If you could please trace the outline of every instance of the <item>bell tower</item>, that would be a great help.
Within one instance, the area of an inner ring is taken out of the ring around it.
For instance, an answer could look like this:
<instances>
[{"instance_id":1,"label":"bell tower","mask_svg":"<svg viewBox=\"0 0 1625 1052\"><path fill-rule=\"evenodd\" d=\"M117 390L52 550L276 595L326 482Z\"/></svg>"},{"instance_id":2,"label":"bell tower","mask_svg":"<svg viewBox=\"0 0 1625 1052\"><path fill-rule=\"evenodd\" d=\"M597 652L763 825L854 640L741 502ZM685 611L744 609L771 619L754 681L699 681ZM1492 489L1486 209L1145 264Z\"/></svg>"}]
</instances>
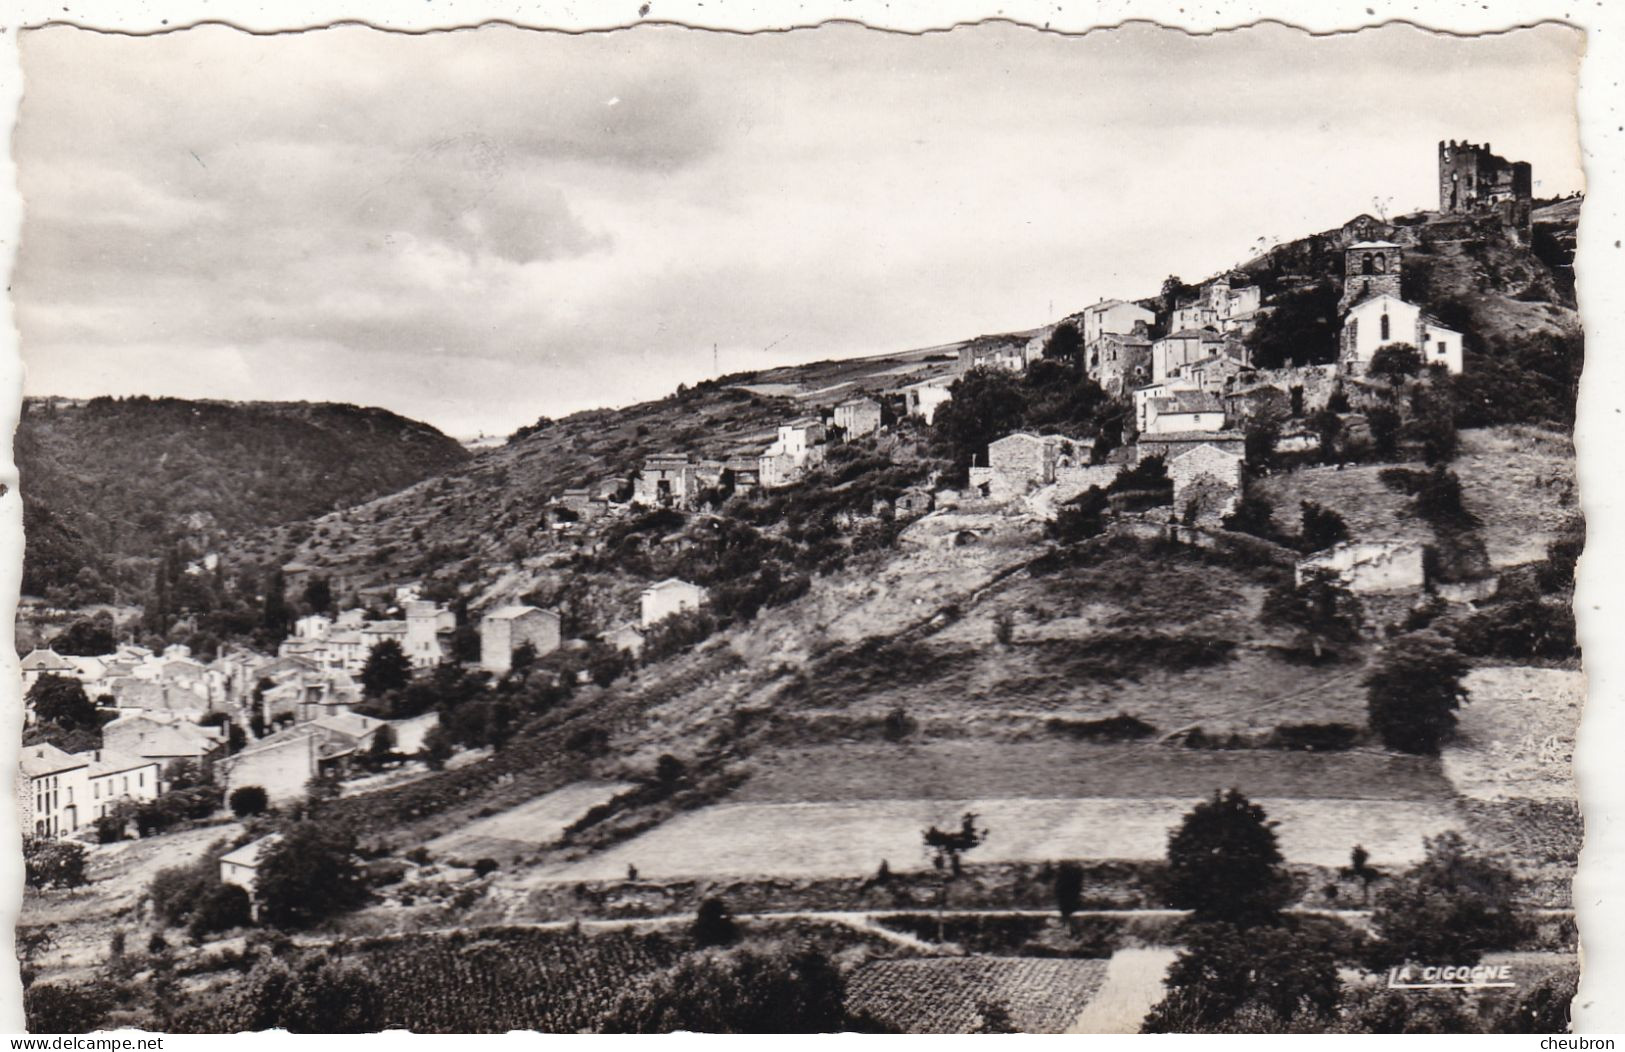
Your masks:
<instances>
[{"instance_id":1,"label":"bell tower","mask_svg":"<svg viewBox=\"0 0 1625 1052\"><path fill-rule=\"evenodd\" d=\"M1397 297L1401 296L1402 246L1386 241L1362 241L1348 246L1345 250L1345 266L1343 294L1339 304L1339 313L1345 312L1350 306L1370 296L1388 294Z\"/></svg>"}]
</instances>

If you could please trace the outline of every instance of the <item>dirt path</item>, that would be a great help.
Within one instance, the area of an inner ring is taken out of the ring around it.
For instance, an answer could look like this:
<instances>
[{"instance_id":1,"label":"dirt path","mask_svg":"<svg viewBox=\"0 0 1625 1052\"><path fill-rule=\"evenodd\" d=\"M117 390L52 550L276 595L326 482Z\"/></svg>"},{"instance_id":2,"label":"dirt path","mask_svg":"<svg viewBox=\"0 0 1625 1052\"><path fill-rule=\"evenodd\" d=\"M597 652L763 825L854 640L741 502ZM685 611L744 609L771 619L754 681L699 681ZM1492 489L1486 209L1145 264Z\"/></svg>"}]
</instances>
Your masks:
<instances>
[{"instance_id":1,"label":"dirt path","mask_svg":"<svg viewBox=\"0 0 1625 1052\"><path fill-rule=\"evenodd\" d=\"M1176 956L1176 950L1162 948L1119 949L1110 959L1102 986L1066 1032L1073 1034L1115 1034L1138 1033L1142 1021L1149 1010L1163 996L1163 981L1169 966Z\"/></svg>"}]
</instances>

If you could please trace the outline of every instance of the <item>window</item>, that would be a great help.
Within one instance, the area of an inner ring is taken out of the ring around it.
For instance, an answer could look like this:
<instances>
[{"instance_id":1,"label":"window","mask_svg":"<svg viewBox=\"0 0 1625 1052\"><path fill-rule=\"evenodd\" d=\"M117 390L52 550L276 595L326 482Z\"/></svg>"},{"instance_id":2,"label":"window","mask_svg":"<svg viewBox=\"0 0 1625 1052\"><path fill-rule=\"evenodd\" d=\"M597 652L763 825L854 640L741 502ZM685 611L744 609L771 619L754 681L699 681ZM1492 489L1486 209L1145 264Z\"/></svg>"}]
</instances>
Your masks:
<instances>
[{"instance_id":1,"label":"window","mask_svg":"<svg viewBox=\"0 0 1625 1052\"><path fill-rule=\"evenodd\" d=\"M1363 255L1361 262L1361 273L1367 275L1375 273L1373 256L1369 253Z\"/></svg>"},{"instance_id":2,"label":"window","mask_svg":"<svg viewBox=\"0 0 1625 1052\"><path fill-rule=\"evenodd\" d=\"M1440 357L1446 356L1447 352L1447 346L1444 341L1438 341L1436 345L1436 355Z\"/></svg>"},{"instance_id":3,"label":"window","mask_svg":"<svg viewBox=\"0 0 1625 1052\"><path fill-rule=\"evenodd\" d=\"M144 772L138 772L138 787L144 787Z\"/></svg>"},{"instance_id":4,"label":"window","mask_svg":"<svg viewBox=\"0 0 1625 1052\"><path fill-rule=\"evenodd\" d=\"M1380 274L1385 273L1386 267L1385 258L1384 254L1378 253L1375 257L1375 264L1376 272Z\"/></svg>"},{"instance_id":5,"label":"window","mask_svg":"<svg viewBox=\"0 0 1625 1052\"><path fill-rule=\"evenodd\" d=\"M1385 312L1381 317L1380 326L1380 340L1387 342L1390 338L1390 316Z\"/></svg>"}]
</instances>

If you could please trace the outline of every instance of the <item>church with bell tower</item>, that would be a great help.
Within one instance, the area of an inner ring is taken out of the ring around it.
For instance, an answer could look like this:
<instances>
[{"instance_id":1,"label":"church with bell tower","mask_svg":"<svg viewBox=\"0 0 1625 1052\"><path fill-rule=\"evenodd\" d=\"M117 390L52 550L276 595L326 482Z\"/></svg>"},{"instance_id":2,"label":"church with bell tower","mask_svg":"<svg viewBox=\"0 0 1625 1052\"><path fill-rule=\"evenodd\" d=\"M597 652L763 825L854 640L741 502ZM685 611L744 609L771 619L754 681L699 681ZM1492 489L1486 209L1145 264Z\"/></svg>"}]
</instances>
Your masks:
<instances>
[{"instance_id":1,"label":"church with bell tower","mask_svg":"<svg viewBox=\"0 0 1625 1052\"><path fill-rule=\"evenodd\" d=\"M1388 241L1364 241L1348 245L1345 251L1344 289L1338 308L1341 315L1353 305L1371 296L1386 294L1397 297L1401 296L1402 246Z\"/></svg>"}]
</instances>

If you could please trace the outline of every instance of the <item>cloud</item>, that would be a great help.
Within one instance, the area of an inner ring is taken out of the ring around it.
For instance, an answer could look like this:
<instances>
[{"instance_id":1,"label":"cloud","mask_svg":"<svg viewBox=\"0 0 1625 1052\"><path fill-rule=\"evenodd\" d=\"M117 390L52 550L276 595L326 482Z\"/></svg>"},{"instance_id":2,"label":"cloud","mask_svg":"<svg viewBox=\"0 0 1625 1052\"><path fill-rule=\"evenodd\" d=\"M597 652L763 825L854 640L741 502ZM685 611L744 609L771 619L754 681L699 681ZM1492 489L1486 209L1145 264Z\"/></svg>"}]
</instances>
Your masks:
<instances>
[{"instance_id":1,"label":"cloud","mask_svg":"<svg viewBox=\"0 0 1625 1052\"><path fill-rule=\"evenodd\" d=\"M749 38L658 26L581 37L497 27L413 37L354 27L261 38L214 26L155 37L115 37L56 27L21 34L26 87L15 143L26 213L14 287L31 392L348 400L385 405L458 432L507 429L540 415L656 397L708 373L715 343L725 370L898 349L1039 324L1103 296L1151 293L1169 271L1197 278L1235 263L1262 237L1294 237L1338 224L1382 195L1403 209L1429 203L1433 145L1439 138L1491 139L1500 151L1531 160L1547 193L1579 186L1579 154L1572 113L1579 35L1557 26L1474 41L1397 28L1313 40L1280 26L1200 38L1140 25L1074 39L992 24L923 38L876 33L852 25Z\"/></svg>"}]
</instances>

